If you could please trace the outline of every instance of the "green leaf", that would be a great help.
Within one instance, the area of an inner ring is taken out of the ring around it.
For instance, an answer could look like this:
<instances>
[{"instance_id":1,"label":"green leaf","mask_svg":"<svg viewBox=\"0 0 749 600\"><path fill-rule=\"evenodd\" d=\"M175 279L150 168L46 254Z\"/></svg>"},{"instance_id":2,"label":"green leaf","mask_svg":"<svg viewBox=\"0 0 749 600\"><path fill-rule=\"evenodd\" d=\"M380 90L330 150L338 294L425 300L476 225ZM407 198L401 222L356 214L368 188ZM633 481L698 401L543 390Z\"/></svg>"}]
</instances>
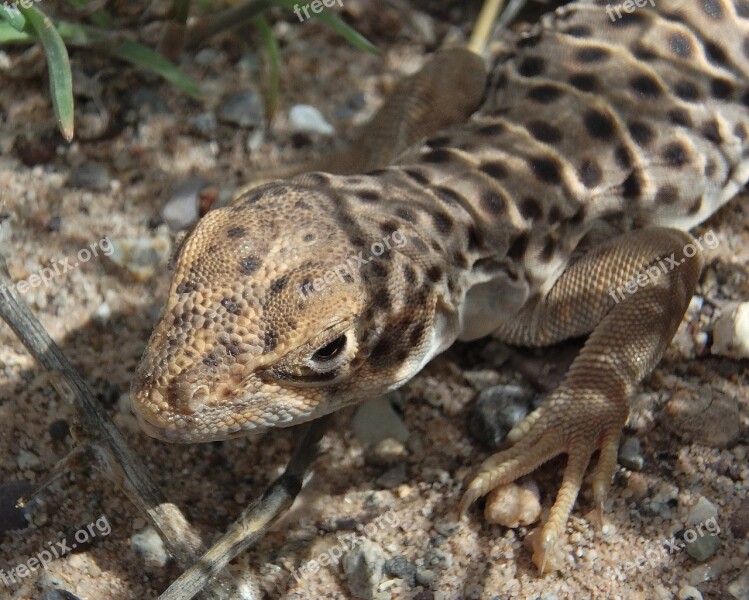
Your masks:
<instances>
[{"instance_id":1,"label":"green leaf","mask_svg":"<svg viewBox=\"0 0 749 600\"><path fill-rule=\"evenodd\" d=\"M63 41L51 20L34 7L28 8L21 7L20 9L33 32L37 35L43 47L48 65L51 93L54 111L58 122L58 126L63 136L68 142L72 140L74 135L74 105L72 85L72 75L67 50Z\"/></svg>"},{"instance_id":2,"label":"green leaf","mask_svg":"<svg viewBox=\"0 0 749 600\"><path fill-rule=\"evenodd\" d=\"M162 55L147 47L137 42L126 40L120 42L110 50L112 54L132 64L152 71L179 87L189 95L195 98L201 97L202 93L198 85L180 70L177 66Z\"/></svg>"},{"instance_id":3,"label":"green leaf","mask_svg":"<svg viewBox=\"0 0 749 600\"><path fill-rule=\"evenodd\" d=\"M311 10L308 11L311 17L317 19L332 29L354 46L364 51L372 53L378 53L377 48L366 38L348 25L338 17L326 9L321 10L318 14ZM309 7L310 3L301 3L296 0L272 0L274 4L292 11L298 10L303 7Z\"/></svg>"},{"instance_id":4,"label":"green leaf","mask_svg":"<svg viewBox=\"0 0 749 600\"><path fill-rule=\"evenodd\" d=\"M270 70L270 77L269 90L267 102L267 111L269 120L272 119L276 111L278 103L280 80L279 51L276 39L266 19L261 16L253 18L253 22L258 29L265 45L268 55Z\"/></svg>"},{"instance_id":5,"label":"green leaf","mask_svg":"<svg viewBox=\"0 0 749 600\"><path fill-rule=\"evenodd\" d=\"M23 31L26 24L25 18L16 5L4 3L0 5L0 19L10 24L17 31Z\"/></svg>"},{"instance_id":6,"label":"green leaf","mask_svg":"<svg viewBox=\"0 0 749 600\"><path fill-rule=\"evenodd\" d=\"M32 42L36 41L34 37L25 32L19 31L17 30L8 23L4 22L0 22L0 44L8 44L22 42Z\"/></svg>"}]
</instances>

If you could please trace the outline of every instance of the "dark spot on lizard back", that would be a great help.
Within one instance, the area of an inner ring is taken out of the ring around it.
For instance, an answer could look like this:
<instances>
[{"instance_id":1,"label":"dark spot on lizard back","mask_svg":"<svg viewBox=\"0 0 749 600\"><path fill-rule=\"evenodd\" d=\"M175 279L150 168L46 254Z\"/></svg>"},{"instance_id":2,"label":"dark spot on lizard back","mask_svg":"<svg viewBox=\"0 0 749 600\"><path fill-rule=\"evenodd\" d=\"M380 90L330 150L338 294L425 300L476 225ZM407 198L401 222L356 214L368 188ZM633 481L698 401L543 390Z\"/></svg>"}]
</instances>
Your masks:
<instances>
[{"instance_id":1,"label":"dark spot on lizard back","mask_svg":"<svg viewBox=\"0 0 749 600\"><path fill-rule=\"evenodd\" d=\"M594 138L604 140L608 140L614 135L615 129L615 123L611 117L601 111L594 109L590 109L584 114L583 119L584 124L589 135Z\"/></svg>"},{"instance_id":2,"label":"dark spot on lizard back","mask_svg":"<svg viewBox=\"0 0 749 600\"><path fill-rule=\"evenodd\" d=\"M279 341L277 332L270 329L267 329L264 334L264 346L261 354L267 354L273 351L277 346Z\"/></svg>"},{"instance_id":3,"label":"dark spot on lizard back","mask_svg":"<svg viewBox=\"0 0 749 600\"><path fill-rule=\"evenodd\" d=\"M454 157L454 153L447 149L438 148L425 153L422 157L424 161L431 163L440 164L448 162Z\"/></svg>"},{"instance_id":4,"label":"dark spot on lizard back","mask_svg":"<svg viewBox=\"0 0 749 600\"><path fill-rule=\"evenodd\" d=\"M227 237L230 239L237 239L241 238L245 236L247 232L245 228L239 226L235 226L227 229Z\"/></svg>"},{"instance_id":5,"label":"dark spot on lizard back","mask_svg":"<svg viewBox=\"0 0 749 600\"><path fill-rule=\"evenodd\" d=\"M692 120L689 114L686 110L679 108L669 110L668 115L669 119L672 124L685 127L692 127Z\"/></svg>"},{"instance_id":6,"label":"dark spot on lizard back","mask_svg":"<svg viewBox=\"0 0 749 600\"><path fill-rule=\"evenodd\" d=\"M594 75L586 74L575 74L570 77L569 81L571 85L581 91L588 92L592 92L598 89L599 85L598 79Z\"/></svg>"},{"instance_id":7,"label":"dark spot on lizard back","mask_svg":"<svg viewBox=\"0 0 749 600\"><path fill-rule=\"evenodd\" d=\"M636 199L640 197L642 190L642 183L640 174L636 171L633 171L625 180L622 185L622 194L625 198L632 199Z\"/></svg>"},{"instance_id":8,"label":"dark spot on lizard back","mask_svg":"<svg viewBox=\"0 0 749 600\"><path fill-rule=\"evenodd\" d=\"M484 173L495 179L502 179L508 175L507 170L501 162L497 161L490 161L481 164L479 170Z\"/></svg>"},{"instance_id":9,"label":"dark spot on lizard back","mask_svg":"<svg viewBox=\"0 0 749 600\"><path fill-rule=\"evenodd\" d=\"M722 137L720 134L719 126L716 120L712 119L704 124L703 125L701 130L704 137L711 142L715 144L721 144L723 141Z\"/></svg>"},{"instance_id":10,"label":"dark spot on lizard back","mask_svg":"<svg viewBox=\"0 0 749 600\"><path fill-rule=\"evenodd\" d=\"M416 169L404 169L403 171L407 176L420 185L429 185L429 178L420 171Z\"/></svg>"},{"instance_id":11,"label":"dark spot on lizard back","mask_svg":"<svg viewBox=\"0 0 749 600\"><path fill-rule=\"evenodd\" d=\"M507 254L511 259L515 260L519 260L523 258L527 249L529 242L529 238L527 233L521 233L513 242L510 247Z\"/></svg>"},{"instance_id":12,"label":"dark spot on lizard back","mask_svg":"<svg viewBox=\"0 0 749 600\"><path fill-rule=\"evenodd\" d=\"M356 192L357 198L364 202L376 202L382 199L378 191L372 190L360 190Z\"/></svg>"},{"instance_id":13,"label":"dark spot on lizard back","mask_svg":"<svg viewBox=\"0 0 749 600\"><path fill-rule=\"evenodd\" d=\"M542 74L545 68L545 61L539 57L534 57L530 56L523 59L518 67L518 72L525 77L535 77Z\"/></svg>"},{"instance_id":14,"label":"dark spot on lizard back","mask_svg":"<svg viewBox=\"0 0 749 600\"><path fill-rule=\"evenodd\" d=\"M586 63L594 63L606 61L610 56L610 52L605 48L592 46L579 49L576 53L576 57L579 62Z\"/></svg>"},{"instance_id":15,"label":"dark spot on lizard back","mask_svg":"<svg viewBox=\"0 0 749 600\"><path fill-rule=\"evenodd\" d=\"M703 13L714 20L720 20L723 15L723 6L721 0L701 0L701 6Z\"/></svg>"},{"instance_id":16,"label":"dark spot on lizard back","mask_svg":"<svg viewBox=\"0 0 749 600\"><path fill-rule=\"evenodd\" d=\"M530 197L524 197L521 201L519 207L520 212L524 219L535 220L539 218L542 214L542 207L540 202L536 198Z\"/></svg>"},{"instance_id":17,"label":"dark spot on lizard back","mask_svg":"<svg viewBox=\"0 0 749 600\"><path fill-rule=\"evenodd\" d=\"M501 193L493 190L484 190L480 196L480 205L485 211L493 215L501 214L505 209L506 203L505 199Z\"/></svg>"},{"instance_id":18,"label":"dark spot on lizard back","mask_svg":"<svg viewBox=\"0 0 749 600\"><path fill-rule=\"evenodd\" d=\"M527 127L532 136L539 141L547 143L559 143L562 139L562 133L560 129L548 122L535 120L528 123Z\"/></svg>"},{"instance_id":19,"label":"dark spot on lizard back","mask_svg":"<svg viewBox=\"0 0 749 600\"><path fill-rule=\"evenodd\" d=\"M715 64L723 66L728 65L728 59L723 49L719 45L714 42L708 40L703 42L706 54L709 61Z\"/></svg>"},{"instance_id":20,"label":"dark spot on lizard back","mask_svg":"<svg viewBox=\"0 0 749 600\"><path fill-rule=\"evenodd\" d=\"M452 229L453 225L453 221L451 217L446 213L442 211L436 211L432 216L433 222L438 232L442 234L448 234Z\"/></svg>"},{"instance_id":21,"label":"dark spot on lizard back","mask_svg":"<svg viewBox=\"0 0 749 600\"><path fill-rule=\"evenodd\" d=\"M642 147L647 147L653 142L655 135L654 130L647 124L641 121L633 121L628 124L629 132L635 142Z\"/></svg>"},{"instance_id":22,"label":"dark spot on lizard back","mask_svg":"<svg viewBox=\"0 0 749 600\"><path fill-rule=\"evenodd\" d=\"M698 100L700 96L699 88L692 82L687 80L679 80L674 86L674 94L681 99L689 102L693 102Z\"/></svg>"},{"instance_id":23,"label":"dark spot on lizard back","mask_svg":"<svg viewBox=\"0 0 749 600\"><path fill-rule=\"evenodd\" d=\"M578 38L584 38L589 37L593 34L589 27L582 25L577 26L573 26L563 32L569 35Z\"/></svg>"},{"instance_id":24,"label":"dark spot on lizard back","mask_svg":"<svg viewBox=\"0 0 749 600\"><path fill-rule=\"evenodd\" d=\"M260 259L256 256L251 255L246 257L245 257L240 260L239 269L241 274L247 276L252 275L260 267L262 263Z\"/></svg>"},{"instance_id":25,"label":"dark spot on lizard back","mask_svg":"<svg viewBox=\"0 0 749 600\"><path fill-rule=\"evenodd\" d=\"M536 178L547 184L559 184L561 181L561 167L555 159L548 157L533 157L528 159L528 163Z\"/></svg>"},{"instance_id":26,"label":"dark spot on lizard back","mask_svg":"<svg viewBox=\"0 0 749 600\"><path fill-rule=\"evenodd\" d=\"M288 280L288 276L282 276L273 282L270 287L270 294L278 294L284 289L286 285Z\"/></svg>"},{"instance_id":27,"label":"dark spot on lizard back","mask_svg":"<svg viewBox=\"0 0 749 600\"><path fill-rule=\"evenodd\" d=\"M642 74L634 76L630 80L630 85L633 91L640 97L648 99L656 99L661 95L663 91L658 81L651 76L646 74Z\"/></svg>"},{"instance_id":28,"label":"dark spot on lizard back","mask_svg":"<svg viewBox=\"0 0 749 600\"><path fill-rule=\"evenodd\" d=\"M543 104L548 104L556 100L563 92L557 87L547 84L543 84L530 89L527 94L527 98L533 101Z\"/></svg>"},{"instance_id":29,"label":"dark spot on lizard back","mask_svg":"<svg viewBox=\"0 0 749 600\"><path fill-rule=\"evenodd\" d=\"M734 90L734 86L732 82L726 79L715 77L717 78L712 78L710 87L712 96L718 99L725 99L732 95Z\"/></svg>"},{"instance_id":30,"label":"dark spot on lizard back","mask_svg":"<svg viewBox=\"0 0 749 600\"><path fill-rule=\"evenodd\" d=\"M655 198L655 202L658 204L663 204L670 205L674 204L678 201L679 197L678 189L675 186L668 184L661 186L657 192Z\"/></svg>"},{"instance_id":31,"label":"dark spot on lizard back","mask_svg":"<svg viewBox=\"0 0 749 600\"><path fill-rule=\"evenodd\" d=\"M684 166L688 160L688 153L682 143L674 142L665 147L662 153L663 160L670 166L677 168Z\"/></svg>"},{"instance_id":32,"label":"dark spot on lizard back","mask_svg":"<svg viewBox=\"0 0 749 600\"><path fill-rule=\"evenodd\" d=\"M687 58L691 56L693 52L693 45L691 40L684 32L678 32L672 34L669 38L669 44L673 53L682 58Z\"/></svg>"},{"instance_id":33,"label":"dark spot on lizard back","mask_svg":"<svg viewBox=\"0 0 749 600\"><path fill-rule=\"evenodd\" d=\"M621 169L626 170L630 169L632 165L632 157L630 152L628 148L624 145L620 145L615 148L614 153L615 160L617 164Z\"/></svg>"}]
</instances>

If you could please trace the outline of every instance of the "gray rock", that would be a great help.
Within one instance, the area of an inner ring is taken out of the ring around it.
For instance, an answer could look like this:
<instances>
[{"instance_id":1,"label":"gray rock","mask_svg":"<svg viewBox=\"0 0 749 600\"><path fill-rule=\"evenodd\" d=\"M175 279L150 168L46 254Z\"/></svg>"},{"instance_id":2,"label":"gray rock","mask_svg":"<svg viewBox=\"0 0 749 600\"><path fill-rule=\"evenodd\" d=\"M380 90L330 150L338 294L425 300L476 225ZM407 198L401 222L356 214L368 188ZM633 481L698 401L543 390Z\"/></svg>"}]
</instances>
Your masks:
<instances>
[{"instance_id":1,"label":"gray rock","mask_svg":"<svg viewBox=\"0 0 749 600\"><path fill-rule=\"evenodd\" d=\"M720 545L720 539L718 536L703 532L705 535L698 535L693 539L689 541L685 539L685 548L687 553L698 562L705 562L714 555Z\"/></svg>"},{"instance_id":2,"label":"gray rock","mask_svg":"<svg viewBox=\"0 0 749 600\"><path fill-rule=\"evenodd\" d=\"M331 136L335 133L335 129L324 117L317 108L310 105L300 104L291 108L289 115L290 124L293 131L298 132L322 134L320 135Z\"/></svg>"},{"instance_id":3,"label":"gray rock","mask_svg":"<svg viewBox=\"0 0 749 600\"><path fill-rule=\"evenodd\" d=\"M199 177L193 177L178 185L173 191L171 197L162 209L161 214L164 221L172 231L180 231L189 227L199 219L199 192L210 183L206 179Z\"/></svg>"},{"instance_id":4,"label":"gray rock","mask_svg":"<svg viewBox=\"0 0 749 600\"><path fill-rule=\"evenodd\" d=\"M98 162L91 161L84 163L78 167L73 169L67 179L67 186L70 187L86 189L94 191L107 191L110 187L110 175L106 166Z\"/></svg>"},{"instance_id":5,"label":"gray rock","mask_svg":"<svg viewBox=\"0 0 749 600\"><path fill-rule=\"evenodd\" d=\"M746 568L735 578L727 585L726 590L735 600L749 600L749 568Z\"/></svg>"},{"instance_id":6,"label":"gray rock","mask_svg":"<svg viewBox=\"0 0 749 600\"><path fill-rule=\"evenodd\" d=\"M619 450L618 460L622 466L633 471L641 471L644 465L644 458L641 453L641 447L639 439L635 437L628 437L623 442Z\"/></svg>"},{"instance_id":7,"label":"gray rock","mask_svg":"<svg viewBox=\"0 0 749 600\"><path fill-rule=\"evenodd\" d=\"M380 546L367 539L363 539L360 543L346 554L343 560L344 573L348 581L349 588L353 596L365 600L372 600L382 579L385 560L384 552Z\"/></svg>"},{"instance_id":8,"label":"gray rock","mask_svg":"<svg viewBox=\"0 0 749 600\"><path fill-rule=\"evenodd\" d=\"M212 112L202 112L189 118L188 123L192 131L200 135L207 137L211 136L216 130L218 125L216 117Z\"/></svg>"},{"instance_id":9,"label":"gray rock","mask_svg":"<svg viewBox=\"0 0 749 600\"><path fill-rule=\"evenodd\" d=\"M404 555L399 555L391 559L385 560L384 569L386 573L394 577L397 577L402 579L411 586L415 586L417 568L415 564L407 559Z\"/></svg>"},{"instance_id":10,"label":"gray rock","mask_svg":"<svg viewBox=\"0 0 749 600\"><path fill-rule=\"evenodd\" d=\"M471 411L469 419L469 431L478 440L491 449L497 448L504 440L512 427L528 415L532 408L536 392L530 388L512 384L510 385L499 385L483 390L479 395Z\"/></svg>"},{"instance_id":11,"label":"gray rock","mask_svg":"<svg viewBox=\"0 0 749 600\"><path fill-rule=\"evenodd\" d=\"M160 569L166 566L169 559L169 555L165 547L161 538L154 529L149 526L139 532L132 535L131 540L131 544L134 550L143 560L147 568L154 569Z\"/></svg>"},{"instance_id":12,"label":"gray rock","mask_svg":"<svg viewBox=\"0 0 749 600\"><path fill-rule=\"evenodd\" d=\"M388 470L377 478L376 482L379 487L390 489L394 488L403 483L407 480L406 464L402 463Z\"/></svg>"},{"instance_id":13,"label":"gray rock","mask_svg":"<svg viewBox=\"0 0 749 600\"><path fill-rule=\"evenodd\" d=\"M265 119L265 113L262 99L258 93L249 89L227 94L221 101L217 111L217 116L220 121L246 128L252 128L261 126Z\"/></svg>"},{"instance_id":14,"label":"gray rock","mask_svg":"<svg viewBox=\"0 0 749 600\"><path fill-rule=\"evenodd\" d=\"M171 112L165 99L151 88L145 87L139 88L126 95L126 106L135 112L141 120L154 115L167 114Z\"/></svg>"},{"instance_id":15,"label":"gray rock","mask_svg":"<svg viewBox=\"0 0 749 600\"><path fill-rule=\"evenodd\" d=\"M387 438L392 438L404 444L408 441L409 433L402 420L392 407L390 394L386 396L365 402L359 406L353 420L353 431L358 440L367 447L372 446Z\"/></svg>"},{"instance_id":16,"label":"gray rock","mask_svg":"<svg viewBox=\"0 0 749 600\"><path fill-rule=\"evenodd\" d=\"M34 469L38 467L41 463L39 457L34 453L28 450L22 449L19 453L17 457L17 465L21 471L25 471L29 469Z\"/></svg>"}]
</instances>

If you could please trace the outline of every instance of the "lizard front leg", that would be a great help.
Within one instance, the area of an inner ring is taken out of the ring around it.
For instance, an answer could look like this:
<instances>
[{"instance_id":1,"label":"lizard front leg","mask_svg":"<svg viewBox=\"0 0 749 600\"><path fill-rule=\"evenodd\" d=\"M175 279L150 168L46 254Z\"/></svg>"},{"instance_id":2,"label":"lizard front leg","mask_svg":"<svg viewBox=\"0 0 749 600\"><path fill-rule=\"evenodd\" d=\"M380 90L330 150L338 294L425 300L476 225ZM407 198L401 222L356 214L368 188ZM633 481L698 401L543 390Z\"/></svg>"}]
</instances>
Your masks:
<instances>
[{"instance_id":1,"label":"lizard front leg","mask_svg":"<svg viewBox=\"0 0 749 600\"><path fill-rule=\"evenodd\" d=\"M566 523L593 452L601 450L593 482L594 498L600 512L615 469L619 439L629 412L629 398L638 382L652 370L672 339L690 301L702 267L701 255L690 235L673 229L649 228L628 233L596 246L573 263L556 282L546 297L521 312L514 322L497 332L500 338L512 344L540 346L592 332L562 383L552 392L543 405L514 427L508 436L513 446L488 458L470 484L460 504L461 514L479 497L530 472L557 455L566 453L568 457L561 487L547 521L535 535L533 560L541 572L559 569L562 564L561 544Z\"/></svg>"}]
</instances>

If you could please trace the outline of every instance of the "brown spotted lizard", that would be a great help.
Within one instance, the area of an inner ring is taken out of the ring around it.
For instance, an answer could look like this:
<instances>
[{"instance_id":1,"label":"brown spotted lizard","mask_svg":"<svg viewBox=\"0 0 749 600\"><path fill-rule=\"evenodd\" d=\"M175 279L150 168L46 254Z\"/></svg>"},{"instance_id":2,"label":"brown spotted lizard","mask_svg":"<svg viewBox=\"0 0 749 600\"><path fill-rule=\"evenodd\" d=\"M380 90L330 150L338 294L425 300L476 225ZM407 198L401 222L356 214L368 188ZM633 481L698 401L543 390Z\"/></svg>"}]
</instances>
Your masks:
<instances>
[{"instance_id":1,"label":"brown spotted lizard","mask_svg":"<svg viewBox=\"0 0 749 600\"><path fill-rule=\"evenodd\" d=\"M188 234L176 256L175 271L163 317L152 335L133 383L133 407L144 429L153 436L173 442L205 442L295 425L400 387L453 342L492 335L509 344L539 347L587 334L587 342L557 389L508 435L513 446L486 459L464 494L461 511L495 487L510 483L557 455L568 455L560 491L534 545L534 561L542 571L558 568L565 525L594 452L600 452L592 479L595 504L601 509L615 469L618 445L633 390L663 356L690 302L704 261L688 232L734 196L749 178L749 2L745 0L655 0L654 5L610 15L604 3L574 3L544 17L538 26L519 33L502 32L485 74L482 61L460 50L440 52L422 73L408 79L350 151L329 162L326 169L259 186L242 193L230 206L209 212ZM344 271L351 258L398 235L405 241Z\"/></svg>"}]
</instances>

